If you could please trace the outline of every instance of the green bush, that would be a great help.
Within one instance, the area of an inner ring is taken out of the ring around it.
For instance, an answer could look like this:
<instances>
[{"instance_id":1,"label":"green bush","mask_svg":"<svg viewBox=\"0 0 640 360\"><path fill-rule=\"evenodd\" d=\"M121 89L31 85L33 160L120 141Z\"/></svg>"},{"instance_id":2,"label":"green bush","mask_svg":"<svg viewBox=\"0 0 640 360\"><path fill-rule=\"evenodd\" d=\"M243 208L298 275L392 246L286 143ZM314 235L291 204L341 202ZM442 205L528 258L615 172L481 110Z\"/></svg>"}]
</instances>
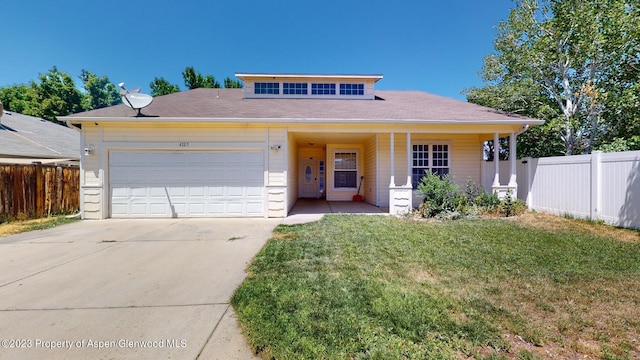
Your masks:
<instances>
[{"instance_id":1,"label":"green bush","mask_svg":"<svg viewBox=\"0 0 640 360\"><path fill-rule=\"evenodd\" d=\"M514 199L510 191L509 191L506 196L504 200L500 201L497 208L499 215L505 217L518 216L522 214L527 211L527 206L525 202L519 199Z\"/></svg>"},{"instance_id":2,"label":"green bush","mask_svg":"<svg viewBox=\"0 0 640 360\"><path fill-rule=\"evenodd\" d=\"M468 202L467 198L460 191L459 187L451 181L451 177L447 174L441 178L438 174L432 173L427 173L421 180L418 189L424 197L423 201L419 208L421 215L427 217L439 217L450 218L453 214L453 218L457 218L456 213L464 214Z\"/></svg>"},{"instance_id":3,"label":"green bush","mask_svg":"<svg viewBox=\"0 0 640 360\"><path fill-rule=\"evenodd\" d=\"M512 199L512 194L508 193L504 200L500 200L496 193L490 193L469 178L463 192L460 187L452 182L450 175L439 176L433 173L427 173L421 180L418 189L424 198L417 211L420 216L451 220L478 217L489 214L506 217L521 215L527 210L527 206L522 200Z\"/></svg>"},{"instance_id":4,"label":"green bush","mask_svg":"<svg viewBox=\"0 0 640 360\"><path fill-rule=\"evenodd\" d=\"M465 196L467 197L469 204L475 205L479 207L493 209L499 205L500 201L496 193L490 193L478 184L473 182L469 177L465 189Z\"/></svg>"}]
</instances>

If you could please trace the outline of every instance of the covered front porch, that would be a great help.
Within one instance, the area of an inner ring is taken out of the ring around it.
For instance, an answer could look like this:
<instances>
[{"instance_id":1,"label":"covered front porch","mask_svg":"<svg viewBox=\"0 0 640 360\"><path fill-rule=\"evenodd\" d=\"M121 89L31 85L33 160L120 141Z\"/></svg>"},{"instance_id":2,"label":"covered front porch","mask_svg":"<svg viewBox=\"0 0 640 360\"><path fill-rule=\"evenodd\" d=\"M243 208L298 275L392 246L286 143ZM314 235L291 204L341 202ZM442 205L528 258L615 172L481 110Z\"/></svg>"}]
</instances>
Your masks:
<instances>
[{"instance_id":1,"label":"covered front porch","mask_svg":"<svg viewBox=\"0 0 640 360\"><path fill-rule=\"evenodd\" d=\"M384 132L373 132L363 127L347 127L337 128L325 125L316 128L290 127L286 131L287 184L286 188L287 202L286 215L295 215L301 199L324 199L326 206L322 213L333 213L332 208L340 209L339 203L353 204L354 195L361 197L361 201L378 209L386 209L387 213L395 215L409 212L420 203L421 199L415 188L425 171L431 171L443 175L448 173L459 186L464 187L468 179L480 184L482 179L483 141L500 136L511 135L511 149L515 149L516 133L479 133L470 129L455 129L459 132L444 132L442 128L420 129L407 128L405 132L388 129ZM515 175L511 175L507 185L501 185L499 177L495 177L492 188L487 190L497 192L502 196L511 191L514 195L517 191Z\"/></svg>"}]
</instances>

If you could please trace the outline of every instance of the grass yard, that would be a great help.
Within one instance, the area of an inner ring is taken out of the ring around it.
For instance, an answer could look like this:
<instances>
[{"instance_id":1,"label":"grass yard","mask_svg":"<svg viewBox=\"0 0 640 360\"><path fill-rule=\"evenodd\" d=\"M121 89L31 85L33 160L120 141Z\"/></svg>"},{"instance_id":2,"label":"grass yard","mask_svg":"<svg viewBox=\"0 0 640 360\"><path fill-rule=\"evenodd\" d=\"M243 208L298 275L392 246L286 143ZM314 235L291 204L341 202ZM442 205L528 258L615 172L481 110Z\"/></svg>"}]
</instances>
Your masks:
<instances>
[{"instance_id":1,"label":"grass yard","mask_svg":"<svg viewBox=\"0 0 640 360\"><path fill-rule=\"evenodd\" d=\"M585 359L640 359L640 232L538 214L528 214L518 219L435 222L378 216L334 215L315 223L278 227L273 237L249 266L249 276L233 296L232 302L240 322L256 352L264 358L287 359L542 359L554 358Z\"/></svg>"},{"instance_id":2,"label":"grass yard","mask_svg":"<svg viewBox=\"0 0 640 360\"><path fill-rule=\"evenodd\" d=\"M6 236L29 231L46 229L72 222L78 221L78 218L69 218L64 215L57 216L53 216L45 218L30 220L19 220L7 222L0 222L0 237Z\"/></svg>"}]
</instances>

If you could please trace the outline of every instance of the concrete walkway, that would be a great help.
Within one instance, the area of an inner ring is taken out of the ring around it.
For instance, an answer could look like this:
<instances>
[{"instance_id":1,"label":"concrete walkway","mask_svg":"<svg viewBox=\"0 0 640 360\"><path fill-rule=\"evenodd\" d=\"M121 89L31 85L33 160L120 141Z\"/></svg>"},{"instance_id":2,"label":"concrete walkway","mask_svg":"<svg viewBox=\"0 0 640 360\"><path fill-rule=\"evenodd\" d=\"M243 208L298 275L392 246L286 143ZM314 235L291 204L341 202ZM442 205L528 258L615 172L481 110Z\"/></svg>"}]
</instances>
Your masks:
<instances>
[{"instance_id":1,"label":"concrete walkway","mask_svg":"<svg viewBox=\"0 0 640 360\"><path fill-rule=\"evenodd\" d=\"M228 299L246 276L245 267L270 237L273 229L283 219L201 219L111 220L84 221L42 231L36 231L0 238L0 336L2 340L0 359L255 359L239 328Z\"/></svg>"},{"instance_id":2,"label":"concrete walkway","mask_svg":"<svg viewBox=\"0 0 640 360\"><path fill-rule=\"evenodd\" d=\"M288 225L292 225L305 223L320 220L326 214L338 213L349 214L388 214L388 208L382 208L374 206L365 202L339 201L328 201L320 199L298 199L290 212L288 217L283 220L281 224Z\"/></svg>"}]
</instances>

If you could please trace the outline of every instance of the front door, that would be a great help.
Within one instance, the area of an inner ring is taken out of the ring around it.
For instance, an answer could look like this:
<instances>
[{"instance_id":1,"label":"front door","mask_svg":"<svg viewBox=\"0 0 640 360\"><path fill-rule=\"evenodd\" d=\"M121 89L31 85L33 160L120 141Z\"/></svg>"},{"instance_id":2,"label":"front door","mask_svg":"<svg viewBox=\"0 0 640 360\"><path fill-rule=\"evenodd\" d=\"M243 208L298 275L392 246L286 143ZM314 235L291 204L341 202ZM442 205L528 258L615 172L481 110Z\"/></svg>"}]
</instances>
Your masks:
<instances>
[{"instance_id":1,"label":"front door","mask_svg":"<svg viewBox=\"0 0 640 360\"><path fill-rule=\"evenodd\" d=\"M304 160L300 162L298 174L299 174L299 198L318 198L320 195L318 185L318 164L316 160Z\"/></svg>"}]
</instances>

